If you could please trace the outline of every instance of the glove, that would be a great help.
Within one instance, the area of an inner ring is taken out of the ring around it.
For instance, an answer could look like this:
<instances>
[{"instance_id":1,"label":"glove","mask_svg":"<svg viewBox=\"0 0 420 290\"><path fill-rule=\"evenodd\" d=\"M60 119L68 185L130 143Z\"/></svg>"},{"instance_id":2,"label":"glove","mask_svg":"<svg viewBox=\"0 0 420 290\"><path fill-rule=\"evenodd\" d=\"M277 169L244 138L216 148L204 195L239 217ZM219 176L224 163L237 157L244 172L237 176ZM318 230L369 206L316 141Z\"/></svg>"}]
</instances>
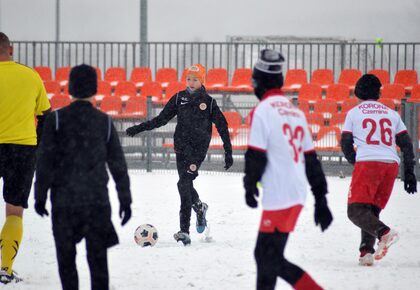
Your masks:
<instances>
[{"instance_id":1,"label":"glove","mask_svg":"<svg viewBox=\"0 0 420 290\"><path fill-rule=\"evenodd\" d=\"M249 207L254 208L256 208L258 205L257 199L255 199L259 196L259 192L257 187L255 185L255 187L248 189L246 189L245 200L246 198L246 203Z\"/></svg>"},{"instance_id":2,"label":"glove","mask_svg":"<svg viewBox=\"0 0 420 290\"><path fill-rule=\"evenodd\" d=\"M121 204L120 206L119 215L121 219L122 219L121 224L123 227L130 219L132 214L130 205L123 205Z\"/></svg>"},{"instance_id":3,"label":"glove","mask_svg":"<svg viewBox=\"0 0 420 290\"><path fill-rule=\"evenodd\" d=\"M323 197L316 198L315 207L315 215L314 213L315 219L315 223L317 226L320 225L322 231L324 231L328 228L331 223L333 219L332 215L329 209L327 204L327 200L325 196L321 196Z\"/></svg>"},{"instance_id":4,"label":"glove","mask_svg":"<svg viewBox=\"0 0 420 290\"><path fill-rule=\"evenodd\" d=\"M233 161L232 152L230 151L226 151L225 154L225 164L224 169L227 170L233 165Z\"/></svg>"},{"instance_id":5,"label":"glove","mask_svg":"<svg viewBox=\"0 0 420 290\"><path fill-rule=\"evenodd\" d=\"M412 173L407 173L406 171L405 175L404 184L404 188L406 192L410 194L415 194L413 193L417 192L417 183L416 176Z\"/></svg>"},{"instance_id":6,"label":"glove","mask_svg":"<svg viewBox=\"0 0 420 290\"><path fill-rule=\"evenodd\" d=\"M46 216L50 215L49 214L45 207L45 202L35 201L35 207L34 205L36 213L42 217L45 215Z\"/></svg>"},{"instance_id":7,"label":"glove","mask_svg":"<svg viewBox=\"0 0 420 290\"><path fill-rule=\"evenodd\" d=\"M142 132L145 131L144 126L143 128L142 124L138 124L140 125L137 125L130 127L126 129L126 133L128 136L133 137L137 134Z\"/></svg>"}]
</instances>

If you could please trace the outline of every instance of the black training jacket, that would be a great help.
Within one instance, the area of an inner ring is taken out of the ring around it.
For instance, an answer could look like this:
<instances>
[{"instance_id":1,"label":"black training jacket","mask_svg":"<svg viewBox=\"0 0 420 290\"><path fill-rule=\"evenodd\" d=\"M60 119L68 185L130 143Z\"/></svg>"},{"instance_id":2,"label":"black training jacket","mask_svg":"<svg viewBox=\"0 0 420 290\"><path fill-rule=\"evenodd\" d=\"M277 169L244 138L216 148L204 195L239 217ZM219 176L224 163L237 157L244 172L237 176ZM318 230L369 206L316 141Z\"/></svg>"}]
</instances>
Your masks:
<instances>
[{"instance_id":1,"label":"black training jacket","mask_svg":"<svg viewBox=\"0 0 420 290\"><path fill-rule=\"evenodd\" d=\"M110 117L104 113L94 108L90 102L82 101L75 101L70 105L48 115L45 121L42 138L37 153L35 192L35 199L39 201L46 201L48 189L51 189L51 200L53 209L86 206L109 206L109 201L107 185L109 179L106 168L107 164L115 182L120 203L126 205L131 204L131 197L128 173L125 159L116 130Z\"/></svg>"},{"instance_id":2,"label":"black training jacket","mask_svg":"<svg viewBox=\"0 0 420 290\"><path fill-rule=\"evenodd\" d=\"M214 123L223 141L224 150L228 152L232 150L227 122L216 102L212 97L207 94L205 88L201 88L191 93L186 90L180 92L174 95L168 102L158 116L149 121L145 122L139 125L145 130L151 130L162 126L166 124L177 115L177 123L174 135L174 148L177 153L181 153L199 158L204 158L207 152L211 138L212 132L212 123Z\"/></svg>"}]
</instances>

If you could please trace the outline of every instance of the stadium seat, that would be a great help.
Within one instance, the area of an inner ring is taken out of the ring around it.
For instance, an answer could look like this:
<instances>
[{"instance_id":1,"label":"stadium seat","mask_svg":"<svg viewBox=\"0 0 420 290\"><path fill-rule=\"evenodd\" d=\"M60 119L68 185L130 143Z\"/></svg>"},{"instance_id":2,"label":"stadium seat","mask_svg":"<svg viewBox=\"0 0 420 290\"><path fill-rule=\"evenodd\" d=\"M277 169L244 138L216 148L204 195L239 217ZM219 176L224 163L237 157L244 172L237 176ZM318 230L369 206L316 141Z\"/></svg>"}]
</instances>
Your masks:
<instances>
[{"instance_id":1,"label":"stadium seat","mask_svg":"<svg viewBox=\"0 0 420 290\"><path fill-rule=\"evenodd\" d=\"M156 102L162 99L162 87L160 83L159 82L155 82L151 81L153 82L145 82L143 86L140 93L140 96L145 97L151 96L152 97L152 101Z\"/></svg>"},{"instance_id":2,"label":"stadium seat","mask_svg":"<svg viewBox=\"0 0 420 290\"><path fill-rule=\"evenodd\" d=\"M132 82L134 82L137 88L141 88L146 82L151 82L152 80L152 73L150 68L146 67L137 67L132 69L130 80Z\"/></svg>"},{"instance_id":3,"label":"stadium seat","mask_svg":"<svg viewBox=\"0 0 420 290\"><path fill-rule=\"evenodd\" d=\"M327 89L329 85L334 84L334 78L333 71L330 69L318 69L313 71L310 84L315 84L320 85L323 90Z\"/></svg>"},{"instance_id":4,"label":"stadium seat","mask_svg":"<svg viewBox=\"0 0 420 290\"><path fill-rule=\"evenodd\" d=\"M342 102L348 100L350 97L350 93L348 85L344 84L332 84L327 88L326 95L326 99L329 100L333 100L338 102Z\"/></svg>"},{"instance_id":5,"label":"stadium seat","mask_svg":"<svg viewBox=\"0 0 420 290\"><path fill-rule=\"evenodd\" d=\"M405 96L405 89L403 85L399 84L385 84L387 85L383 85L381 93L381 98L388 99L392 99L396 102L401 102L401 101Z\"/></svg>"},{"instance_id":6,"label":"stadium seat","mask_svg":"<svg viewBox=\"0 0 420 290\"><path fill-rule=\"evenodd\" d=\"M185 68L183 71L180 82L184 83L184 84L186 83L186 79L187 73L189 68Z\"/></svg>"},{"instance_id":7,"label":"stadium seat","mask_svg":"<svg viewBox=\"0 0 420 290\"><path fill-rule=\"evenodd\" d=\"M329 122L329 125L337 127L342 131L342 127L343 128L346 116L346 113L335 113L337 114L333 114Z\"/></svg>"},{"instance_id":8,"label":"stadium seat","mask_svg":"<svg viewBox=\"0 0 420 290\"><path fill-rule=\"evenodd\" d=\"M338 82L340 84L347 85L350 90L354 90L356 82L357 82L362 75L362 73L360 70L356 69L343 69L340 74Z\"/></svg>"},{"instance_id":9,"label":"stadium seat","mask_svg":"<svg viewBox=\"0 0 420 290\"><path fill-rule=\"evenodd\" d=\"M319 113L323 115L324 119L329 119L333 116L332 115L337 113L338 111L337 106L337 102L329 100L319 100L313 104L314 108L314 113Z\"/></svg>"},{"instance_id":10,"label":"stadium seat","mask_svg":"<svg viewBox=\"0 0 420 290\"><path fill-rule=\"evenodd\" d=\"M307 84L307 74L306 70L302 69L289 69L286 74L284 85L282 88L285 92L298 92L302 85Z\"/></svg>"},{"instance_id":11,"label":"stadium seat","mask_svg":"<svg viewBox=\"0 0 420 290\"><path fill-rule=\"evenodd\" d=\"M252 70L248 68L237 68L234 72L232 79L231 84L228 89L229 91L236 92L253 92L253 88L251 82L252 74Z\"/></svg>"},{"instance_id":12,"label":"stadium seat","mask_svg":"<svg viewBox=\"0 0 420 290\"><path fill-rule=\"evenodd\" d=\"M115 96L121 98L121 99L124 103L126 101L131 97L136 96L137 91L136 87L134 83L130 81L119 81L117 85L116 84L115 93L114 91Z\"/></svg>"},{"instance_id":13,"label":"stadium seat","mask_svg":"<svg viewBox=\"0 0 420 290\"><path fill-rule=\"evenodd\" d=\"M315 147L317 151L332 151L336 152L340 151L340 146L341 132L339 128L334 126L329 126L331 127L324 127L320 129L317 135L315 143Z\"/></svg>"},{"instance_id":14,"label":"stadium seat","mask_svg":"<svg viewBox=\"0 0 420 290\"><path fill-rule=\"evenodd\" d=\"M237 129L241 126L242 122L242 117L240 113L235 111L225 111L227 112L223 112L223 114L225 117L228 124L228 129L231 136L236 134Z\"/></svg>"},{"instance_id":15,"label":"stadium seat","mask_svg":"<svg viewBox=\"0 0 420 290\"><path fill-rule=\"evenodd\" d=\"M69 67L58 67L56 70L55 76L55 80L58 81L61 87L65 87L68 83L70 71L71 71L71 67L67 66Z\"/></svg>"},{"instance_id":16,"label":"stadium seat","mask_svg":"<svg viewBox=\"0 0 420 290\"><path fill-rule=\"evenodd\" d=\"M50 98L54 95L58 95L61 93L61 89L60 85L58 81L44 81L44 86L46 90L48 97Z\"/></svg>"},{"instance_id":17,"label":"stadium seat","mask_svg":"<svg viewBox=\"0 0 420 290\"><path fill-rule=\"evenodd\" d=\"M308 102L310 101L298 99L298 108L304 112L305 114L309 114L311 111L311 104Z\"/></svg>"},{"instance_id":18,"label":"stadium seat","mask_svg":"<svg viewBox=\"0 0 420 290\"><path fill-rule=\"evenodd\" d=\"M101 81L102 79L102 72L100 68L96 67L95 70L96 68L97 77L98 81Z\"/></svg>"},{"instance_id":19,"label":"stadium seat","mask_svg":"<svg viewBox=\"0 0 420 290\"><path fill-rule=\"evenodd\" d=\"M122 100L119 98L108 96L106 96L102 101L100 105L101 112L102 111L112 116L116 116L120 114L122 109Z\"/></svg>"},{"instance_id":20,"label":"stadium seat","mask_svg":"<svg viewBox=\"0 0 420 290\"><path fill-rule=\"evenodd\" d=\"M393 99L381 97L378 101L382 104L393 110L398 111L399 111L399 103L398 105L395 101L395 99Z\"/></svg>"},{"instance_id":21,"label":"stadium seat","mask_svg":"<svg viewBox=\"0 0 420 290\"><path fill-rule=\"evenodd\" d=\"M174 68L161 68L157 70L156 75L155 81L160 83L162 87L162 88L166 88L171 82L176 82L178 81L177 70Z\"/></svg>"},{"instance_id":22,"label":"stadium seat","mask_svg":"<svg viewBox=\"0 0 420 290\"><path fill-rule=\"evenodd\" d=\"M157 103L164 104L166 104L170 99L172 97L180 91L182 91L186 89L186 87L185 83L179 82L172 82L174 83L169 83L168 87L166 88L165 93L160 100L157 101Z\"/></svg>"},{"instance_id":23,"label":"stadium seat","mask_svg":"<svg viewBox=\"0 0 420 290\"><path fill-rule=\"evenodd\" d=\"M57 110L66 106L67 106L71 103L71 99L69 95L61 94L59 95L53 95L50 100L51 109L53 110Z\"/></svg>"},{"instance_id":24,"label":"stadium seat","mask_svg":"<svg viewBox=\"0 0 420 290\"><path fill-rule=\"evenodd\" d=\"M410 98L407 100L410 102L420 102L420 84L416 84L418 85L414 85L412 90L411 93Z\"/></svg>"},{"instance_id":25,"label":"stadium seat","mask_svg":"<svg viewBox=\"0 0 420 290\"><path fill-rule=\"evenodd\" d=\"M359 103L357 98L353 98L346 101L341 104L341 113L346 113L359 104Z\"/></svg>"},{"instance_id":26,"label":"stadium seat","mask_svg":"<svg viewBox=\"0 0 420 290\"><path fill-rule=\"evenodd\" d=\"M314 84L304 84L299 91L298 100L306 100L311 102L315 102L322 99L322 89L320 85Z\"/></svg>"},{"instance_id":27,"label":"stadium seat","mask_svg":"<svg viewBox=\"0 0 420 290\"><path fill-rule=\"evenodd\" d=\"M305 114L307 121L309 129L313 135L316 135L319 131L321 128L325 126L325 123L323 115L319 113L314 113L310 114Z\"/></svg>"},{"instance_id":28,"label":"stadium seat","mask_svg":"<svg viewBox=\"0 0 420 290\"><path fill-rule=\"evenodd\" d=\"M125 112L119 115L119 117L124 118L138 118L143 119L147 117L147 99L143 97L135 96L136 97L131 97L127 100L125 108Z\"/></svg>"},{"instance_id":29,"label":"stadium seat","mask_svg":"<svg viewBox=\"0 0 420 290\"><path fill-rule=\"evenodd\" d=\"M394 84L399 84L403 85L407 93L411 92L412 89L414 85L418 84L418 76L416 70L399 70L395 75L394 80Z\"/></svg>"},{"instance_id":30,"label":"stadium seat","mask_svg":"<svg viewBox=\"0 0 420 290\"><path fill-rule=\"evenodd\" d=\"M228 86L228 74L226 69L222 68L212 68L214 69L209 69L206 77L206 81L205 86L207 90L214 91L218 91L222 90Z\"/></svg>"},{"instance_id":31,"label":"stadium seat","mask_svg":"<svg viewBox=\"0 0 420 290\"><path fill-rule=\"evenodd\" d=\"M43 81L51 81L52 79L52 75L51 68L46 66L38 66L34 67L34 69L39 75Z\"/></svg>"},{"instance_id":32,"label":"stadium seat","mask_svg":"<svg viewBox=\"0 0 420 290\"><path fill-rule=\"evenodd\" d=\"M372 70L368 71L368 74L372 74L376 76L377 76L380 81L382 85L383 86L390 83L390 76L388 71L386 70L378 69L374 69L376 70Z\"/></svg>"},{"instance_id":33,"label":"stadium seat","mask_svg":"<svg viewBox=\"0 0 420 290\"><path fill-rule=\"evenodd\" d=\"M98 81L97 94L95 95L95 99L96 101L100 101L106 96L110 96L111 94L111 87L109 83L105 81Z\"/></svg>"},{"instance_id":34,"label":"stadium seat","mask_svg":"<svg viewBox=\"0 0 420 290\"><path fill-rule=\"evenodd\" d=\"M122 81L126 81L126 69L121 67L111 67L106 70L104 78L105 81L109 82L112 88L116 87L118 83Z\"/></svg>"}]
</instances>

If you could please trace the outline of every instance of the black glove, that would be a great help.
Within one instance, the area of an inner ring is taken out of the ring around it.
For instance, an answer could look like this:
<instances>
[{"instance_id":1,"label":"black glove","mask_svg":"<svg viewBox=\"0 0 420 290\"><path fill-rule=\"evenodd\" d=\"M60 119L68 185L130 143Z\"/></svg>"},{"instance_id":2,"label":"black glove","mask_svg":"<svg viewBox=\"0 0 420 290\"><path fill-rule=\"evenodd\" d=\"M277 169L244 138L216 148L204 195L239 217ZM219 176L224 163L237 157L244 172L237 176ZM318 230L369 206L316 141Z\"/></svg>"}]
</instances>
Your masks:
<instances>
[{"instance_id":1,"label":"black glove","mask_svg":"<svg viewBox=\"0 0 420 290\"><path fill-rule=\"evenodd\" d=\"M142 132L145 131L144 125L143 127L142 124L138 124L140 125L137 125L130 127L126 129L126 134L131 137L133 137L137 134Z\"/></svg>"},{"instance_id":2,"label":"black glove","mask_svg":"<svg viewBox=\"0 0 420 290\"><path fill-rule=\"evenodd\" d=\"M121 225L124 226L130 219L132 214L130 205L122 205L121 203L119 213L120 218L122 218Z\"/></svg>"},{"instance_id":3,"label":"black glove","mask_svg":"<svg viewBox=\"0 0 420 290\"><path fill-rule=\"evenodd\" d=\"M410 194L415 194L413 193L417 192L417 183L416 176L412 173L407 173L406 171L404 178L404 188L406 192Z\"/></svg>"},{"instance_id":4,"label":"black glove","mask_svg":"<svg viewBox=\"0 0 420 290\"><path fill-rule=\"evenodd\" d=\"M225 151L225 164L224 169L227 170L233 165L233 160L232 153L231 151L227 151L226 153Z\"/></svg>"},{"instance_id":5,"label":"black glove","mask_svg":"<svg viewBox=\"0 0 420 290\"><path fill-rule=\"evenodd\" d=\"M35 201L35 209L36 213L42 217L45 215L46 216L50 215L49 214L45 207L45 202Z\"/></svg>"},{"instance_id":6,"label":"black glove","mask_svg":"<svg viewBox=\"0 0 420 290\"><path fill-rule=\"evenodd\" d=\"M333 219L332 215L329 209L327 204L327 200L325 196L322 196L315 199L315 215L314 213L315 219L315 223L316 225L320 225L322 231L324 231L328 228L331 223Z\"/></svg>"},{"instance_id":7,"label":"black glove","mask_svg":"<svg viewBox=\"0 0 420 290\"><path fill-rule=\"evenodd\" d=\"M257 187L255 185L254 187L248 188L246 189L245 200L246 198L246 203L249 207L254 208L255 208L258 206L257 197L259 196L259 192Z\"/></svg>"}]
</instances>

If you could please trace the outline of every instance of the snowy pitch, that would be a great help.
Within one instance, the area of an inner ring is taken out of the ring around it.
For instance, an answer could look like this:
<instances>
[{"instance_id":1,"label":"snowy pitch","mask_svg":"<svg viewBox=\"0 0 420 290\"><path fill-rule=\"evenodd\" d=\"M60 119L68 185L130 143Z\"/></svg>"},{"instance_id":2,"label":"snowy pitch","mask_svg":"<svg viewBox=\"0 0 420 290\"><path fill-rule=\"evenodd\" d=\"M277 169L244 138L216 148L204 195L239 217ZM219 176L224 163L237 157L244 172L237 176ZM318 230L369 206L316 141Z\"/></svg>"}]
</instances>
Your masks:
<instances>
[{"instance_id":1,"label":"snowy pitch","mask_svg":"<svg viewBox=\"0 0 420 290\"><path fill-rule=\"evenodd\" d=\"M110 194L113 206L113 218L121 243L109 250L110 289L207 289L211 290L228 289L255 289L256 272L253 253L261 209L253 210L245 206L242 184L242 176L238 174L218 175L201 174L194 183L201 199L209 204L208 221L211 227L211 241L204 241L205 235L195 233L195 213L192 217L191 230L192 245L188 248L176 243L172 236L178 229L179 196L176 188L177 176L173 173L142 173L130 172L133 198L133 217L123 229L118 218L118 203L113 183L110 183ZM346 199L350 178L341 179L332 177L328 179L329 191L328 200L335 219L331 227L324 233L314 226L313 215L313 199L311 194L298 222L296 230L291 236L285 252L287 258L309 272L316 281L326 289L381 289L420 289L420 194L410 195L403 191L403 183L397 180L388 206L382 215L382 221L399 231L400 241L391 247L387 256L370 268L358 266L359 230L346 218ZM61 289L57 267L50 218L42 218L36 215L33 209L33 194L31 194L30 209L25 212L24 223L24 238L14 268L25 281L19 284L9 285L1 289L50 290ZM134 241L133 234L137 226L143 223L153 224L159 232L159 241L154 248L140 248ZM80 289L90 289L90 281L83 241L78 247L77 259ZM291 289L286 283L279 279L276 289ZM4 203L0 202L0 214L4 217Z\"/></svg>"}]
</instances>

